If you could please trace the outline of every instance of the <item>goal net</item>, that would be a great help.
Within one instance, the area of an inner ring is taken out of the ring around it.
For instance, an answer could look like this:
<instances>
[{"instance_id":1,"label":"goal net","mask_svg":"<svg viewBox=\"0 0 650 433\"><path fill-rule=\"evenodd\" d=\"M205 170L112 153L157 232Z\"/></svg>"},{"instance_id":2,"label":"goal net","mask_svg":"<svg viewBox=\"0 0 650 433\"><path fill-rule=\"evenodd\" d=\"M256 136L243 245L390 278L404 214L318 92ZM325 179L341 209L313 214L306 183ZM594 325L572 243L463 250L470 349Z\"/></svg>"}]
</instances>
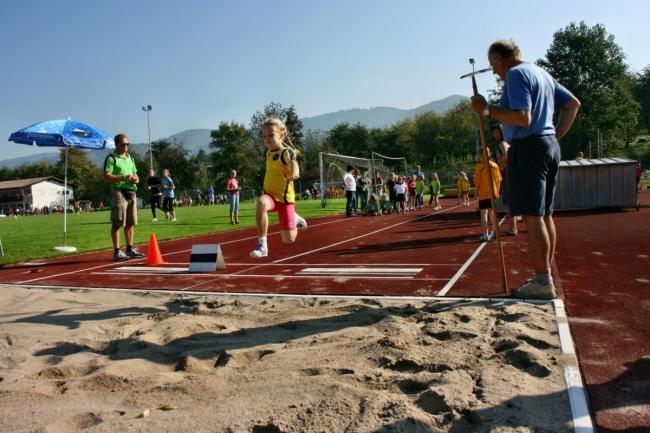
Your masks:
<instances>
[{"instance_id":1,"label":"goal net","mask_svg":"<svg viewBox=\"0 0 650 433\"><path fill-rule=\"evenodd\" d=\"M345 197L345 186L343 182L343 177L346 171L346 167L350 165L361 172L365 172L368 179L368 190L371 192L378 192L376 183L387 181L390 172L407 174L409 169L405 158L391 157L372 152L370 159L332 153L319 152L320 182L314 184L315 192L320 198L322 207L326 207L329 199Z\"/></svg>"}]
</instances>

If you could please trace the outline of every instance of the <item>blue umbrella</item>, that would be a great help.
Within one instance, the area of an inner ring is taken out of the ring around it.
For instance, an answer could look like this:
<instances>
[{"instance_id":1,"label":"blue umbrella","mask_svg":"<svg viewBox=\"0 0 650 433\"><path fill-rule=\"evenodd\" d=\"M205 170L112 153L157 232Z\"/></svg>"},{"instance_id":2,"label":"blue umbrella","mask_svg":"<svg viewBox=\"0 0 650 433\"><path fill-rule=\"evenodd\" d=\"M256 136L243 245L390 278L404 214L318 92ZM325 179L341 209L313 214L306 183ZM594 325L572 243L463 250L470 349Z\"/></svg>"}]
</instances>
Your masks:
<instances>
[{"instance_id":1,"label":"blue umbrella","mask_svg":"<svg viewBox=\"0 0 650 433\"><path fill-rule=\"evenodd\" d=\"M67 183L68 147L93 150L114 149L115 145L113 140L109 134L98 128L76 120L64 119L42 122L29 126L11 134L9 141L22 144L44 147L65 147L64 206L64 246L53 248L58 251L71 252L77 251L75 247L67 246L67 196L68 192Z\"/></svg>"}]
</instances>

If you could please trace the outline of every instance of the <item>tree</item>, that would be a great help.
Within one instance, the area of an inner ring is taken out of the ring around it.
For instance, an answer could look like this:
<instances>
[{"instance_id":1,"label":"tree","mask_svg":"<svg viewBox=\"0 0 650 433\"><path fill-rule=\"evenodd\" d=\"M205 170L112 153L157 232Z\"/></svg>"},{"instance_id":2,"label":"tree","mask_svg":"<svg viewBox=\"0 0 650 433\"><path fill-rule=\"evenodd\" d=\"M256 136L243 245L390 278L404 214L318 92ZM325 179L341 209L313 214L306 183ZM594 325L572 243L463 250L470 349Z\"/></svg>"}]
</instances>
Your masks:
<instances>
[{"instance_id":1,"label":"tree","mask_svg":"<svg viewBox=\"0 0 650 433\"><path fill-rule=\"evenodd\" d=\"M263 149L255 145L251 139L251 135L243 124L221 122L216 130L211 131L211 139L210 148L215 149L210 155L213 173L215 181L218 185L225 185L225 181L229 176L231 170L237 170L239 179L242 187L254 188L258 185L261 185L263 172L262 168L263 164L262 154Z\"/></svg>"},{"instance_id":2,"label":"tree","mask_svg":"<svg viewBox=\"0 0 650 433\"><path fill-rule=\"evenodd\" d=\"M638 125L640 129L644 129L646 133L650 133L650 64L640 73L636 74L633 78L633 94L637 102L640 106L640 112Z\"/></svg>"},{"instance_id":3,"label":"tree","mask_svg":"<svg viewBox=\"0 0 650 433\"><path fill-rule=\"evenodd\" d=\"M151 146L161 172L165 168L170 169L170 173L176 187L175 193L181 195L183 191L188 191L193 188L195 171L188 157L188 152L184 145L179 143L173 144L165 140L153 141ZM139 171L142 169L138 164L138 173L147 173L148 168L144 168L145 171ZM136 157L136 163L140 160ZM141 175L141 181L145 180Z\"/></svg>"},{"instance_id":4,"label":"tree","mask_svg":"<svg viewBox=\"0 0 650 433\"><path fill-rule=\"evenodd\" d=\"M564 154L572 156L578 152L587 150L588 142L595 141L598 130L603 136L606 152L613 143L628 140L637 123L639 105L633 99L631 91L631 82L624 60L625 56L621 48L616 43L613 35L608 35L604 26L599 24L589 27L582 21L579 25L573 23L554 34L553 41L546 53L546 58L538 60L538 64L546 70L580 99L582 107L571 131L563 141L562 145Z\"/></svg>"},{"instance_id":5,"label":"tree","mask_svg":"<svg viewBox=\"0 0 650 433\"><path fill-rule=\"evenodd\" d=\"M104 195L100 192L106 190L102 170L87 158L87 151L73 147L68 147L68 152L67 177L68 183L74 185L74 196L75 200L83 199L88 200L98 200ZM60 150L59 155L59 159L55 166L55 174L62 180L65 174L65 160L66 148Z\"/></svg>"},{"instance_id":6,"label":"tree","mask_svg":"<svg viewBox=\"0 0 650 433\"><path fill-rule=\"evenodd\" d=\"M288 131L289 136L291 140L295 147L302 152L304 144L302 128L303 130L303 123L299 118L295 109L295 105L291 105L288 109L285 110L285 114L284 121Z\"/></svg>"}]
</instances>

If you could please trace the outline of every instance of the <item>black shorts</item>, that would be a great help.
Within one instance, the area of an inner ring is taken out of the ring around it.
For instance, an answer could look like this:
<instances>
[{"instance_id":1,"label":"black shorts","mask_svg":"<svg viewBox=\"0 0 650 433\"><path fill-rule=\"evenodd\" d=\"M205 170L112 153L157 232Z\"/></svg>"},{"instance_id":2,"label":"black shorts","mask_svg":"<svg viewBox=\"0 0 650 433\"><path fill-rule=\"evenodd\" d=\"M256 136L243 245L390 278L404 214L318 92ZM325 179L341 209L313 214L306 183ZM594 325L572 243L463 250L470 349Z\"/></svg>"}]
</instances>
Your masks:
<instances>
[{"instance_id":1,"label":"black shorts","mask_svg":"<svg viewBox=\"0 0 650 433\"><path fill-rule=\"evenodd\" d=\"M482 199L484 200L479 200L479 209L490 209L491 207L491 199Z\"/></svg>"},{"instance_id":2,"label":"black shorts","mask_svg":"<svg viewBox=\"0 0 650 433\"><path fill-rule=\"evenodd\" d=\"M543 136L532 136L522 139L514 139L508 151L508 166L507 170L508 192L508 200L511 215L548 216L552 215L556 183L561 155L558 141L554 135L547 135Z\"/></svg>"},{"instance_id":3,"label":"black shorts","mask_svg":"<svg viewBox=\"0 0 650 433\"><path fill-rule=\"evenodd\" d=\"M394 200L398 203L404 203L405 201L405 194L396 194L396 200Z\"/></svg>"}]
</instances>

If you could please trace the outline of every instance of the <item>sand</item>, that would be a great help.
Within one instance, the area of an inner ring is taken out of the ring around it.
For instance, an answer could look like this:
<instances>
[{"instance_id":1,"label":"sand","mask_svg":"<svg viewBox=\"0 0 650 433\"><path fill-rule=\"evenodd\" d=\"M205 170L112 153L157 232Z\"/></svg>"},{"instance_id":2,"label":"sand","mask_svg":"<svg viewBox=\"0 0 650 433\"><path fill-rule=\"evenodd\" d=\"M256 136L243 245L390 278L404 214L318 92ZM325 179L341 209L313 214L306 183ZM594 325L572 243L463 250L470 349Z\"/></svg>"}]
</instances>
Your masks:
<instances>
[{"instance_id":1,"label":"sand","mask_svg":"<svg viewBox=\"0 0 650 433\"><path fill-rule=\"evenodd\" d=\"M156 292L50 289L3 288L0 303L0 431L5 432L366 432L571 432L569 405L563 373L564 360L560 347L552 304L463 301L410 302L339 299L176 295Z\"/></svg>"}]
</instances>

